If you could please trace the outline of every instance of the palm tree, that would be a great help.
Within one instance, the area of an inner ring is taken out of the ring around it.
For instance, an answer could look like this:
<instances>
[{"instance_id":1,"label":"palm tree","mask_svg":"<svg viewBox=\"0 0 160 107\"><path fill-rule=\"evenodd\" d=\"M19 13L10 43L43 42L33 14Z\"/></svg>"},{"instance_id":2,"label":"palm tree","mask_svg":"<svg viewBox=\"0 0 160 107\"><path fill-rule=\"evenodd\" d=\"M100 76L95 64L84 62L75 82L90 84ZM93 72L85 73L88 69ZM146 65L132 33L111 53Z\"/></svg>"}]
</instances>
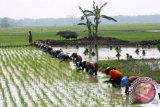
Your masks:
<instances>
[{"instance_id":1,"label":"palm tree","mask_svg":"<svg viewBox=\"0 0 160 107\"><path fill-rule=\"evenodd\" d=\"M99 8L97 4L95 7L95 3L93 0L93 11L87 10L86 10L83 12L89 16L94 16L95 28L95 35L93 36L98 37L98 28L100 23L100 19L101 17L107 19L107 20L111 20L116 22L118 21L113 18L105 15L101 15L102 8L107 4L107 2L105 3Z\"/></svg>"},{"instance_id":2,"label":"palm tree","mask_svg":"<svg viewBox=\"0 0 160 107\"><path fill-rule=\"evenodd\" d=\"M77 25L86 25L88 30L88 35L90 39L92 36L92 23L89 19L88 16L80 6L79 7L79 8L83 14L82 18L81 16L81 21L85 19L84 18L86 19L86 23L80 23Z\"/></svg>"}]
</instances>

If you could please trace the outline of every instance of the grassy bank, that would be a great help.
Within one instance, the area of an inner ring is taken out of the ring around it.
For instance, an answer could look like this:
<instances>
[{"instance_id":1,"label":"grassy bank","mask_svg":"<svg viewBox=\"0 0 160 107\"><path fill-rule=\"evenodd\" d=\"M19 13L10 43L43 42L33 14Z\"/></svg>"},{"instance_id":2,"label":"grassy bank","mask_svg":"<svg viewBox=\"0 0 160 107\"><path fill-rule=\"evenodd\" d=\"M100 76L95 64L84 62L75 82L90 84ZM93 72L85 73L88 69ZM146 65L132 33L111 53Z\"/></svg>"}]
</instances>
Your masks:
<instances>
[{"instance_id":1,"label":"grassy bank","mask_svg":"<svg viewBox=\"0 0 160 107\"><path fill-rule=\"evenodd\" d=\"M146 76L150 77L155 80L159 82L160 82L160 65L159 67L160 60L110 60L106 61L99 61L98 63L100 67L100 71L103 71L107 66L116 67L116 68L124 73L124 75L129 76Z\"/></svg>"},{"instance_id":2,"label":"grassy bank","mask_svg":"<svg viewBox=\"0 0 160 107\"><path fill-rule=\"evenodd\" d=\"M61 39L60 37L55 34L60 31L69 30L77 32L79 36L77 37L80 38L87 37L87 32L84 32L85 29L86 31L86 27L84 26L73 25L71 26L56 26L30 27L26 27L8 28L0 28L0 41L1 45L10 44L28 44L28 40L27 35L28 35L28 31L32 31L34 41L35 40L39 40L54 39ZM123 25L100 25L99 30L99 35L105 37L113 37L118 38L124 40L134 41L149 40L159 40L160 38L160 32L148 32L148 30L159 30L160 28L160 24L127 24Z\"/></svg>"}]
</instances>

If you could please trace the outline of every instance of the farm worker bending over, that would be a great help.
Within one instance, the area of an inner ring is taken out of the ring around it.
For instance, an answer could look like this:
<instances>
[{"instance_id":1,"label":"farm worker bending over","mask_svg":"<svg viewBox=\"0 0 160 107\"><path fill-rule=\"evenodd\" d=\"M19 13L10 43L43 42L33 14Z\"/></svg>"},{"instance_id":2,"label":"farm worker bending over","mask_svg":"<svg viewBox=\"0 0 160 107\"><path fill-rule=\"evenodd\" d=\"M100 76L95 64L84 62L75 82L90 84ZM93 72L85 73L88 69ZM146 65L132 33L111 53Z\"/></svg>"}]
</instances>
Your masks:
<instances>
[{"instance_id":1,"label":"farm worker bending over","mask_svg":"<svg viewBox=\"0 0 160 107\"><path fill-rule=\"evenodd\" d=\"M129 76L128 79L128 83L125 87L125 93L128 94L129 94L129 87L130 87L132 82L133 82L138 78L140 77L138 76Z\"/></svg>"},{"instance_id":2,"label":"farm worker bending over","mask_svg":"<svg viewBox=\"0 0 160 107\"><path fill-rule=\"evenodd\" d=\"M98 64L95 62L86 62L86 64L88 71L89 76L90 75L94 75L94 73L97 77L98 68Z\"/></svg>"},{"instance_id":3,"label":"farm worker bending over","mask_svg":"<svg viewBox=\"0 0 160 107\"><path fill-rule=\"evenodd\" d=\"M63 56L62 54L61 61L59 62L65 61L69 63L70 59L69 55L65 54Z\"/></svg>"},{"instance_id":4,"label":"farm worker bending over","mask_svg":"<svg viewBox=\"0 0 160 107\"><path fill-rule=\"evenodd\" d=\"M121 81L123 77L124 76L122 72L119 71L112 67L107 67L103 72L107 74L108 75L110 75L110 79L106 82L111 82L114 87L120 87L121 85Z\"/></svg>"},{"instance_id":5,"label":"farm worker bending over","mask_svg":"<svg viewBox=\"0 0 160 107\"><path fill-rule=\"evenodd\" d=\"M86 67L86 61L78 61L77 63L76 61L76 66L83 70L84 72L84 68L87 72Z\"/></svg>"},{"instance_id":6,"label":"farm worker bending over","mask_svg":"<svg viewBox=\"0 0 160 107\"><path fill-rule=\"evenodd\" d=\"M82 68L83 71L85 68L86 71L86 73L87 71L89 75L93 75L97 76L98 68L98 64L96 63L84 61L83 62L79 61L79 63L78 61L76 65L79 67L83 67Z\"/></svg>"},{"instance_id":7,"label":"farm worker bending over","mask_svg":"<svg viewBox=\"0 0 160 107\"><path fill-rule=\"evenodd\" d=\"M57 56L58 59L61 59L64 54L63 52L60 52Z\"/></svg>"},{"instance_id":8,"label":"farm worker bending over","mask_svg":"<svg viewBox=\"0 0 160 107\"><path fill-rule=\"evenodd\" d=\"M72 53L72 55L70 56L73 60L74 63L75 61L75 63L79 61L82 61L82 57L76 53Z\"/></svg>"}]
</instances>

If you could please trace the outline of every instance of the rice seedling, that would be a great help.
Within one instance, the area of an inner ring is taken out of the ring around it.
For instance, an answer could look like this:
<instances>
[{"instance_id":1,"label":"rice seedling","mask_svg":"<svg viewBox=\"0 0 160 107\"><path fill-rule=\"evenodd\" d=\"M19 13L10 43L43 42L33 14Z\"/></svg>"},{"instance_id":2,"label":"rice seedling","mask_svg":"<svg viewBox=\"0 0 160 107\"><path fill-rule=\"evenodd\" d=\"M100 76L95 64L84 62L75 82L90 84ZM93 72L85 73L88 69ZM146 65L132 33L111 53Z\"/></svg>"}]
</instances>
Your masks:
<instances>
[{"instance_id":1,"label":"rice seedling","mask_svg":"<svg viewBox=\"0 0 160 107\"><path fill-rule=\"evenodd\" d=\"M112 50L112 48L114 47L110 46L110 50Z\"/></svg>"},{"instance_id":2,"label":"rice seedling","mask_svg":"<svg viewBox=\"0 0 160 107\"><path fill-rule=\"evenodd\" d=\"M76 45L76 49L79 49L79 45Z\"/></svg>"},{"instance_id":3,"label":"rice seedling","mask_svg":"<svg viewBox=\"0 0 160 107\"><path fill-rule=\"evenodd\" d=\"M139 48L137 46L137 50L136 48L135 52L138 56L139 54Z\"/></svg>"},{"instance_id":4,"label":"rice seedling","mask_svg":"<svg viewBox=\"0 0 160 107\"><path fill-rule=\"evenodd\" d=\"M87 48L86 48L83 53L83 54L87 55L89 53L89 49Z\"/></svg>"},{"instance_id":5,"label":"rice seedling","mask_svg":"<svg viewBox=\"0 0 160 107\"><path fill-rule=\"evenodd\" d=\"M95 52L93 50L91 53L92 56L95 56Z\"/></svg>"},{"instance_id":6,"label":"rice seedling","mask_svg":"<svg viewBox=\"0 0 160 107\"><path fill-rule=\"evenodd\" d=\"M127 53L126 56L127 60L132 60L133 59L132 56Z\"/></svg>"},{"instance_id":7,"label":"rice seedling","mask_svg":"<svg viewBox=\"0 0 160 107\"><path fill-rule=\"evenodd\" d=\"M50 106L93 106L97 105L102 107L105 106L104 102L110 104L108 99L110 99L108 93L111 93L110 90L107 85L103 84L95 83L95 81L89 76L84 72L76 72L76 70L71 69L67 63L59 63L59 59L51 59L49 55L47 54L41 53L41 51L32 47L17 47L15 48L11 47L13 48L9 48L3 49L3 54L0 54L0 58L3 60L0 62L0 66L4 66L0 70L6 69L7 71L6 75L8 75L7 79L9 84L13 84L15 89L18 90L14 92L16 92L19 100L22 106L36 106L34 107L43 106L45 107ZM17 107L17 102L13 96L13 93L10 85L8 85L9 91L10 89L10 95L14 98L9 98L13 104L13 101L16 105ZM5 96L6 90L4 91L4 95L6 98L6 104L8 101L8 97ZM6 83L3 83L1 91L3 89ZM5 99L4 97L3 100ZM114 98L113 101L114 103Z\"/></svg>"},{"instance_id":8,"label":"rice seedling","mask_svg":"<svg viewBox=\"0 0 160 107\"><path fill-rule=\"evenodd\" d=\"M0 81L0 89L2 93L3 102L3 106L6 107L7 107L7 105L5 93L1 83Z\"/></svg>"},{"instance_id":9,"label":"rice seedling","mask_svg":"<svg viewBox=\"0 0 160 107\"><path fill-rule=\"evenodd\" d=\"M142 55L145 56L146 54L145 50L142 50Z\"/></svg>"},{"instance_id":10,"label":"rice seedling","mask_svg":"<svg viewBox=\"0 0 160 107\"><path fill-rule=\"evenodd\" d=\"M121 55L120 52L117 51L117 52L116 56L119 61Z\"/></svg>"}]
</instances>

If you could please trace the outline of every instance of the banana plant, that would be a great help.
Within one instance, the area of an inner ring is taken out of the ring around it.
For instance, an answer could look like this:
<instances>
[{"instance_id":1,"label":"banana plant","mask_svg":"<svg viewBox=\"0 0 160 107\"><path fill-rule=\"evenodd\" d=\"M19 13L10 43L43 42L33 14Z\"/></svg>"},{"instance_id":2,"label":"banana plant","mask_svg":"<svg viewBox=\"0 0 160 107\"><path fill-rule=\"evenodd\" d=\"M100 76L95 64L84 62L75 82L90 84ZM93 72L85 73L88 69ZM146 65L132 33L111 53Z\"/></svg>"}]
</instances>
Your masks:
<instances>
[{"instance_id":1,"label":"banana plant","mask_svg":"<svg viewBox=\"0 0 160 107\"><path fill-rule=\"evenodd\" d=\"M94 0L93 2L93 11L88 10L84 10L84 13L88 16L93 16L94 17L95 27L95 35L93 36L98 37L98 29L100 22L100 18L105 18L103 19L111 20L116 22L118 21L113 18L109 16L103 15L101 13L102 9L107 5L107 2L105 3L100 7L97 5L96 6Z\"/></svg>"},{"instance_id":2,"label":"banana plant","mask_svg":"<svg viewBox=\"0 0 160 107\"><path fill-rule=\"evenodd\" d=\"M88 17L88 16L83 9L79 6L79 8L83 14L82 18L81 16L81 21L85 19L86 19L86 23L80 23L77 25L85 25L86 26L88 30L88 34L89 38L91 38L93 34L92 31L92 25L93 27L92 23Z\"/></svg>"}]
</instances>

